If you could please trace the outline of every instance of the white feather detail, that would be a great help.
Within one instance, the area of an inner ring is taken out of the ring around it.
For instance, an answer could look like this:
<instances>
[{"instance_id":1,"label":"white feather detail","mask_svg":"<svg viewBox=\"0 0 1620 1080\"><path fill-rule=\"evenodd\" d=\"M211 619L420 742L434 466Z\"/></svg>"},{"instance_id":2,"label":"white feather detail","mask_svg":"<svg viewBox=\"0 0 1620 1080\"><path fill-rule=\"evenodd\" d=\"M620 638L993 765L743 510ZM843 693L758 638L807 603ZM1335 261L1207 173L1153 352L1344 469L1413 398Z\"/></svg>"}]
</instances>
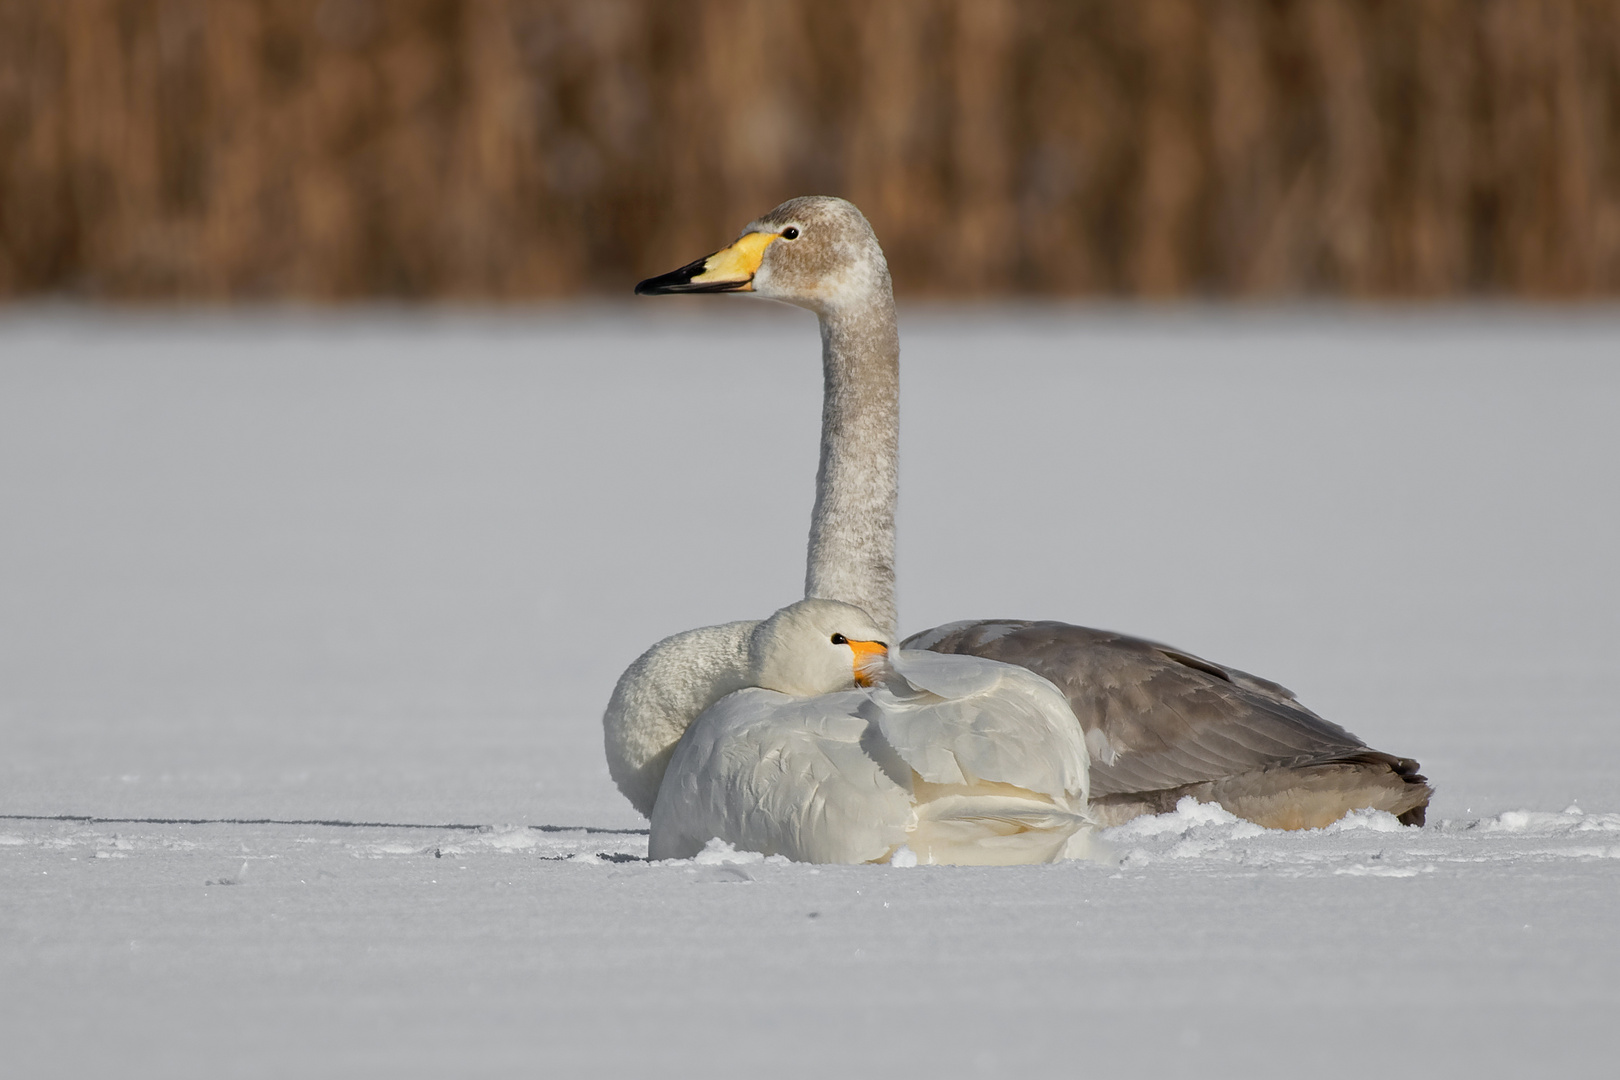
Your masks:
<instances>
[{"instance_id":1,"label":"white feather detail","mask_svg":"<svg viewBox=\"0 0 1620 1080\"><path fill-rule=\"evenodd\" d=\"M799 698L753 687L719 700L695 720L672 755L652 815L649 855L656 859L693 857L711 839L804 862L883 862L904 845L923 862L993 864L1053 861L1078 848L1070 840L1086 827L1087 760L1078 725L1063 696L1049 682L1025 670L970 656L897 655L894 675L877 687Z\"/></svg>"}]
</instances>

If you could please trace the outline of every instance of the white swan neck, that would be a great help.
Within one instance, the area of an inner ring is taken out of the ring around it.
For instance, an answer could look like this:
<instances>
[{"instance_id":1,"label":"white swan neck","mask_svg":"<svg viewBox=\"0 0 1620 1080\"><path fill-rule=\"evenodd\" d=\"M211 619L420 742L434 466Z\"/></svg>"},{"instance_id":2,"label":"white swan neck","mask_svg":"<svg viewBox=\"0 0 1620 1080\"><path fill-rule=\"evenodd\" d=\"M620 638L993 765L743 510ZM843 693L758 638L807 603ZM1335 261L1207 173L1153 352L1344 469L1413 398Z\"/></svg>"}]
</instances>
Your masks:
<instances>
[{"instance_id":1,"label":"white swan neck","mask_svg":"<svg viewBox=\"0 0 1620 1080\"><path fill-rule=\"evenodd\" d=\"M824 371L824 395L820 456L808 552L806 597L839 600L862 608L893 637L898 624L894 590L895 515L898 495L899 341L892 296L886 279L869 302L853 308L820 313Z\"/></svg>"},{"instance_id":2,"label":"white swan neck","mask_svg":"<svg viewBox=\"0 0 1620 1080\"><path fill-rule=\"evenodd\" d=\"M662 640L639 657L621 676L603 718L605 750L611 777L637 811L650 818L669 759L682 735L699 714L723 697L749 684L750 640L758 620L747 620L685 631Z\"/></svg>"}]
</instances>

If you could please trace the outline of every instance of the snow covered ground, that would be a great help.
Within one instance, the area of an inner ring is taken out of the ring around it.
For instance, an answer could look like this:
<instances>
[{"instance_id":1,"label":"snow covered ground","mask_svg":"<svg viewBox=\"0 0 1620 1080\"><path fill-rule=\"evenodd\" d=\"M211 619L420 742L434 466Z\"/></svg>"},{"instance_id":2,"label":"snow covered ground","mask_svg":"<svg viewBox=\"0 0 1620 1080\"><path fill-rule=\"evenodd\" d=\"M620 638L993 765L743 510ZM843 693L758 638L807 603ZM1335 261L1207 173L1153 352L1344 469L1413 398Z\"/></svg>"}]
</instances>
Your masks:
<instances>
[{"instance_id":1,"label":"snow covered ground","mask_svg":"<svg viewBox=\"0 0 1620 1080\"><path fill-rule=\"evenodd\" d=\"M1311 834L1265 833L1199 806L1109 832L1118 863L1003 869L805 867L716 852L688 865L647 865L643 825L606 778L597 719L618 671L652 640L696 624L763 615L799 593L819 416L817 341L808 315L712 298L520 316L157 316L15 311L0 317L0 1036L8 1076L264 1076L999 1074L1018 1069L1107 1076L1174 1067L1207 1075L1601 1075L1612 1069L1620 998L1620 710L1611 698L1620 652L1620 317L1577 312L1243 313L1025 309L905 312L900 599L905 630L960 617L1054 617L1149 635L1279 680L1377 747L1419 758L1440 792L1422 831L1374 815Z\"/></svg>"}]
</instances>

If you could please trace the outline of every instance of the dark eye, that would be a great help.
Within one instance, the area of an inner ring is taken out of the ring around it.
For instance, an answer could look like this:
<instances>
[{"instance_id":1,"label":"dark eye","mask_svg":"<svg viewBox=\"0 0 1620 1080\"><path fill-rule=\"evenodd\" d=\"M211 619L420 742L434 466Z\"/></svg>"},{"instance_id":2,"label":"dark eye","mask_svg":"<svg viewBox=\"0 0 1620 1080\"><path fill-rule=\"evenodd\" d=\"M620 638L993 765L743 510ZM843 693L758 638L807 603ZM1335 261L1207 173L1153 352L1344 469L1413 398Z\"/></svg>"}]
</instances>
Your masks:
<instances>
[{"instance_id":1,"label":"dark eye","mask_svg":"<svg viewBox=\"0 0 1620 1080\"><path fill-rule=\"evenodd\" d=\"M847 639L842 633L834 633L830 639L831 643L837 645L842 645L847 644Z\"/></svg>"},{"instance_id":2,"label":"dark eye","mask_svg":"<svg viewBox=\"0 0 1620 1080\"><path fill-rule=\"evenodd\" d=\"M789 226L779 234L783 239L790 240L796 239L800 235L799 230L795 227Z\"/></svg>"}]
</instances>

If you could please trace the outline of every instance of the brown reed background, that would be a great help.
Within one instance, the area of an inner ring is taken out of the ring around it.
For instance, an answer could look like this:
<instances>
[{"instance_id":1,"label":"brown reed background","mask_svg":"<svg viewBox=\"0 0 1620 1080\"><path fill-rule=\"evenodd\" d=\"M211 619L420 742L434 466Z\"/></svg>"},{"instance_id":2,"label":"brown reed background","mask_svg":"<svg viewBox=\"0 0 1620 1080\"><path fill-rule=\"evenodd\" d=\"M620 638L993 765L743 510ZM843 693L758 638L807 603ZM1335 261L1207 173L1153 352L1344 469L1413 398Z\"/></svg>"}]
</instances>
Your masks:
<instances>
[{"instance_id":1,"label":"brown reed background","mask_svg":"<svg viewBox=\"0 0 1620 1080\"><path fill-rule=\"evenodd\" d=\"M533 298L596 292L623 296L635 280L710 251L756 214L793 193L842 193L863 207L883 238L901 291L912 295L1345 296L1612 296L1620 291L1620 0L105 0L0 0L0 296L178 299Z\"/></svg>"}]
</instances>

